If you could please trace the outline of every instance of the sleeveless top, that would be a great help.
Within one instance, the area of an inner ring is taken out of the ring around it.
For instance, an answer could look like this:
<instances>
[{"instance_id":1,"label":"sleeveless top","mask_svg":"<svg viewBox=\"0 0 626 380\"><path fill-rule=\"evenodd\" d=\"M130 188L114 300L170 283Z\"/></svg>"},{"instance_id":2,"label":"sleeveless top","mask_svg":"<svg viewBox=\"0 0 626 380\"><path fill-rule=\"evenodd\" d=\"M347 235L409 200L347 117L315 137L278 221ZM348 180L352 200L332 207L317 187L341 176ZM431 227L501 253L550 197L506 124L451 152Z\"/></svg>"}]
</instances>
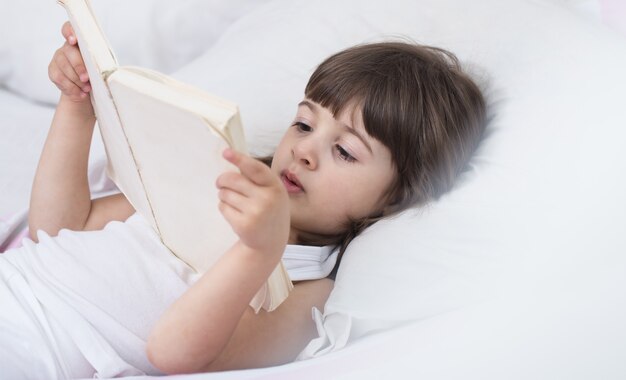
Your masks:
<instances>
[{"instance_id":1,"label":"sleeveless top","mask_svg":"<svg viewBox=\"0 0 626 380\"><path fill-rule=\"evenodd\" d=\"M144 219L136 213L125 222L111 222L102 231L82 232L63 230L53 238L40 231L38 244L25 239L22 247L0 254L0 371L6 378L43 378L96 377L105 378L133 375L155 375L161 373L149 363L145 353L145 343L152 327L168 306L188 289L201 276L168 251ZM290 246L284 252L283 261L293 281L324 278L333 270L338 253L330 247Z\"/></svg>"}]
</instances>

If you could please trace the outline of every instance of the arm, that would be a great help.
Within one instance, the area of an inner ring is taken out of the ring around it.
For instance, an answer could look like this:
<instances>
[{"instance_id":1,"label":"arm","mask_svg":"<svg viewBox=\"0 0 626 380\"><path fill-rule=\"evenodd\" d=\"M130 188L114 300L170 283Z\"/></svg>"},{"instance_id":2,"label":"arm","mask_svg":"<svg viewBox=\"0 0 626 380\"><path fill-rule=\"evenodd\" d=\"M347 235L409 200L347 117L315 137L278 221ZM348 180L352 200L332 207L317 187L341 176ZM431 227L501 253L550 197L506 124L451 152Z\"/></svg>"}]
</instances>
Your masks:
<instances>
[{"instance_id":1,"label":"arm","mask_svg":"<svg viewBox=\"0 0 626 380\"><path fill-rule=\"evenodd\" d=\"M54 236L62 227L77 230L101 228L108 220L122 220L132 214L132 209L125 198L119 195L92 202L89 189L87 170L89 150L96 119L88 94L90 90L87 73L70 26L67 22L62 29L67 41L55 54L49 66L49 76L62 92L40 159L32 187L29 217L30 238L36 241L36 231L40 229Z\"/></svg>"},{"instance_id":2,"label":"arm","mask_svg":"<svg viewBox=\"0 0 626 380\"><path fill-rule=\"evenodd\" d=\"M212 270L206 274L170 308L157 324L149 339L147 349L149 359L158 368L166 373L186 373L264 367L291 362L295 357L317 333L311 314L312 306L322 309L333 286L333 280L325 279L297 283L288 298L275 310L269 313L263 310L256 314L248 304L260 286L251 286L250 276L258 275L259 271L253 260L246 260L246 254L235 245Z\"/></svg>"},{"instance_id":3,"label":"arm","mask_svg":"<svg viewBox=\"0 0 626 380\"><path fill-rule=\"evenodd\" d=\"M253 296L266 280L282 256L289 233L289 205L286 192L279 180L266 166L253 159L238 154L230 158L240 169L243 174L229 173L222 175L218 181L220 188L220 209L240 239L206 274L166 311L154 328L148 342L147 350L149 358L156 367L168 373L177 373L265 366L288 362L297 354L315 334L315 327L311 317L311 306L322 307L332 287L332 280L322 280L299 283L286 301L275 312L255 314L248 305Z\"/></svg>"},{"instance_id":4,"label":"arm","mask_svg":"<svg viewBox=\"0 0 626 380\"><path fill-rule=\"evenodd\" d=\"M322 310L334 285L330 278L296 283L292 292L279 308L269 313L262 310L256 315L250 306L245 311L231 339L219 356L210 364L201 370L206 371L217 371L237 369L266 367L283 364L293 361L298 353L302 351L310 341L318 336L317 329L312 318L312 306Z\"/></svg>"},{"instance_id":5,"label":"arm","mask_svg":"<svg viewBox=\"0 0 626 380\"><path fill-rule=\"evenodd\" d=\"M86 103L74 101L66 95L62 95L57 107L39 162L32 187L29 216L29 227L32 239L36 239L36 231L41 229L52 235L56 234L61 228L82 229L91 206L89 187L87 179L87 166L89 149L94 127L95 117L88 107Z\"/></svg>"}]
</instances>

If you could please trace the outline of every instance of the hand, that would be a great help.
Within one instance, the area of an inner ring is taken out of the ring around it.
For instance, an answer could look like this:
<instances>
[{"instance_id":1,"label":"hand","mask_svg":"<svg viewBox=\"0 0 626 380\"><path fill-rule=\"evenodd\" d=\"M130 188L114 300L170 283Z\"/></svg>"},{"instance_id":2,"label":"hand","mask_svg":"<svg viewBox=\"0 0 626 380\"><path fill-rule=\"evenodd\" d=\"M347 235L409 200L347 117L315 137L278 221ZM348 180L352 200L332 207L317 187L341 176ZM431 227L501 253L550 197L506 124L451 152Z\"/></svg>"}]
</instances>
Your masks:
<instances>
[{"instance_id":1,"label":"hand","mask_svg":"<svg viewBox=\"0 0 626 380\"><path fill-rule=\"evenodd\" d=\"M93 109L88 95L91 90L91 86L89 81L89 77L77 44L77 39L70 23L66 22L62 28L62 34L66 40L63 46L56 51L49 65L48 71L50 80L62 91L62 98L65 97L73 102L81 105L85 112L93 115Z\"/></svg>"},{"instance_id":2,"label":"hand","mask_svg":"<svg viewBox=\"0 0 626 380\"><path fill-rule=\"evenodd\" d=\"M286 190L278 177L266 165L259 161L230 149L226 149L223 154L224 158L239 168L240 173L226 172L218 178L216 184L219 189L219 209L240 239L241 243L254 250L259 250L265 252L274 252L281 257L289 236L290 226L290 219L289 200Z\"/></svg>"}]
</instances>

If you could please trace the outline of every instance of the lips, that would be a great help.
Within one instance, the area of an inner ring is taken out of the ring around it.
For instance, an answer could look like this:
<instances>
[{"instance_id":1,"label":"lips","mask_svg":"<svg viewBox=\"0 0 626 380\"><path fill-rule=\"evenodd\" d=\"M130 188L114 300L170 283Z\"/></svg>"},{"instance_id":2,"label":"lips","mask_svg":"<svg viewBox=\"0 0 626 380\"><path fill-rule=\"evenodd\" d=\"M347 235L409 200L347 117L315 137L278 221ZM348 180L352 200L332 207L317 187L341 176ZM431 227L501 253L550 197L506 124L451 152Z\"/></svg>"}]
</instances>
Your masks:
<instances>
[{"instance_id":1,"label":"lips","mask_svg":"<svg viewBox=\"0 0 626 380\"><path fill-rule=\"evenodd\" d=\"M287 170L281 171L281 179L288 193L292 194L304 192L304 189L299 181L297 176Z\"/></svg>"}]
</instances>

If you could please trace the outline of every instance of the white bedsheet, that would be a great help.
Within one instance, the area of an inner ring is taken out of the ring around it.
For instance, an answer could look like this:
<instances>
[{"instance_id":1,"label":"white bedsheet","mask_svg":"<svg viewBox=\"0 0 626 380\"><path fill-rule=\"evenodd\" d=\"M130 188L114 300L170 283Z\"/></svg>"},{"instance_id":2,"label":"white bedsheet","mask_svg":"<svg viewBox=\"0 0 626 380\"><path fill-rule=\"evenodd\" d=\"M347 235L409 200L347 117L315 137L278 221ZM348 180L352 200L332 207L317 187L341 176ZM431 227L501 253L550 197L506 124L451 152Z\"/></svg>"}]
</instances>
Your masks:
<instances>
[{"instance_id":1,"label":"white bedsheet","mask_svg":"<svg viewBox=\"0 0 626 380\"><path fill-rule=\"evenodd\" d=\"M39 105L23 98L1 87L0 89L0 252L17 245L26 232L26 218L31 186L38 160L54 110L50 106Z\"/></svg>"},{"instance_id":2,"label":"white bedsheet","mask_svg":"<svg viewBox=\"0 0 626 380\"><path fill-rule=\"evenodd\" d=\"M38 160L52 117L54 110L49 106L38 105L14 94L0 87L0 174L3 178L0 182L0 218L5 217L25 208L28 204L30 189Z\"/></svg>"}]
</instances>

